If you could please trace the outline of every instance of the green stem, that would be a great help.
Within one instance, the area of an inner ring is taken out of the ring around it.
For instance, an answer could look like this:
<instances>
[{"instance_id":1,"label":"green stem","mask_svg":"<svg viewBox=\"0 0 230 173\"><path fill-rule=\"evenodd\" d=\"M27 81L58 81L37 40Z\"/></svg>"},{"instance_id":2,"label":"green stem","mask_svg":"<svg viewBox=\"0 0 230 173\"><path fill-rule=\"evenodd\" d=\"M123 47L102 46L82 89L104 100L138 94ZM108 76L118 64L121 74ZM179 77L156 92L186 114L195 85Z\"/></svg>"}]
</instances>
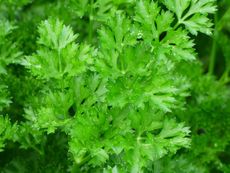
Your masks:
<instances>
[{"instance_id":1,"label":"green stem","mask_svg":"<svg viewBox=\"0 0 230 173\"><path fill-rule=\"evenodd\" d=\"M91 156L88 154L88 155L81 159L80 162L76 162L75 160L75 167L79 169L80 169L80 167L90 160Z\"/></svg>"},{"instance_id":2,"label":"green stem","mask_svg":"<svg viewBox=\"0 0 230 173\"><path fill-rule=\"evenodd\" d=\"M194 13L191 11L190 10L187 14L186 13L184 17L181 16L177 16L178 21L177 22L174 27L174 29L177 29L179 26L180 25L190 16ZM182 18L181 19L181 17L182 17Z\"/></svg>"},{"instance_id":3,"label":"green stem","mask_svg":"<svg viewBox=\"0 0 230 173\"><path fill-rule=\"evenodd\" d=\"M213 40L212 49L210 57L209 68L208 72L209 74L213 74L215 66L216 56L216 51L217 45L216 44L215 37Z\"/></svg>"},{"instance_id":4,"label":"green stem","mask_svg":"<svg viewBox=\"0 0 230 173\"><path fill-rule=\"evenodd\" d=\"M62 72L62 68L61 55L61 50L62 49L58 48L58 69L61 74Z\"/></svg>"},{"instance_id":5,"label":"green stem","mask_svg":"<svg viewBox=\"0 0 230 173\"><path fill-rule=\"evenodd\" d=\"M34 145L31 146L31 147L42 156L44 156L44 151L38 148Z\"/></svg>"},{"instance_id":6,"label":"green stem","mask_svg":"<svg viewBox=\"0 0 230 173\"><path fill-rule=\"evenodd\" d=\"M62 76L60 83L61 85L61 89L63 93L64 90L64 80L63 73L64 71L62 67L62 60L61 53L61 49L58 49L58 61L59 71Z\"/></svg>"},{"instance_id":7,"label":"green stem","mask_svg":"<svg viewBox=\"0 0 230 173\"><path fill-rule=\"evenodd\" d=\"M226 68L226 69L220 78L220 82L224 84L228 83L230 80L229 78L229 74L230 68Z\"/></svg>"},{"instance_id":8,"label":"green stem","mask_svg":"<svg viewBox=\"0 0 230 173\"><path fill-rule=\"evenodd\" d=\"M28 136L25 138L26 141L30 146L32 148L42 156L44 156L44 150L43 149L39 149L39 148L35 146L37 145L32 144Z\"/></svg>"},{"instance_id":9,"label":"green stem","mask_svg":"<svg viewBox=\"0 0 230 173\"><path fill-rule=\"evenodd\" d=\"M154 164L154 173L158 173L161 172L161 166L160 161L155 161Z\"/></svg>"},{"instance_id":10,"label":"green stem","mask_svg":"<svg viewBox=\"0 0 230 173\"><path fill-rule=\"evenodd\" d=\"M214 33L213 38L212 49L210 57L209 66L208 72L209 74L213 74L215 66L216 58L217 46L216 37L215 39L217 31L217 30L216 26L215 26ZM215 24L216 25L218 18L217 20L217 14L215 14Z\"/></svg>"},{"instance_id":11,"label":"green stem","mask_svg":"<svg viewBox=\"0 0 230 173\"><path fill-rule=\"evenodd\" d=\"M71 173L76 173L80 172L80 170L79 166L75 164L72 168Z\"/></svg>"},{"instance_id":12,"label":"green stem","mask_svg":"<svg viewBox=\"0 0 230 173\"><path fill-rule=\"evenodd\" d=\"M179 21L175 24L174 29L176 30L179 26L181 23Z\"/></svg>"},{"instance_id":13,"label":"green stem","mask_svg":"<svg viewBox=\"0 0 230 173\"><path fill-rule=\"evenodd\" d=\"M89 34L88 39L89 43L91 43L93 39L93 0L91 0L90 2L90 6L89 21L89 26L88 30L89 28L88 33Z\"/></svg>"}]
</instances>

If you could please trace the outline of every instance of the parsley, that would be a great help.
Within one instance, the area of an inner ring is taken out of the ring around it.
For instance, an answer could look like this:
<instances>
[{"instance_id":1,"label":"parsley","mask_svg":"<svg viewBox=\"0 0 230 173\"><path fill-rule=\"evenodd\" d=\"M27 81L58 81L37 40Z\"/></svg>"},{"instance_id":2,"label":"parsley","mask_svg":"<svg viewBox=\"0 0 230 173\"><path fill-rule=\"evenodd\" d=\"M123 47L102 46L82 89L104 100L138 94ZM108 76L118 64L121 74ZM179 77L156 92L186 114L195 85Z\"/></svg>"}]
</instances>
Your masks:
<instances>
[{"instance_id":1,"label":"parsley","mask_svg":"<svg viewBox=\"0 0 230 173\"><path fill-rule=\"evenodd\" d=\"M79 0L60 1L5 0L0 2L0 136L0 172L56 172L60 173L71 172L137 173L152 172L160 173L169 172L206 172L218 170L226 172L229 168L222 158L226 157L229 143L228 134L222 132L229 127L229 89L226 85L229 81L229 36L223 30L229 30L229 9L219 18L216 6L223 7L221 3L216 4L215 0ZM212 52L207 74L203 70L202 62L196 57L200 56L199 43L202 33L213 38ZM216 57L219 50L225 59L225 68L221 68L222 77L216 79ZM216 168L209 168L209 163L215 163ZM212 22L212 15L215 15L215 28Z\"/></svg>"}]
</instances>

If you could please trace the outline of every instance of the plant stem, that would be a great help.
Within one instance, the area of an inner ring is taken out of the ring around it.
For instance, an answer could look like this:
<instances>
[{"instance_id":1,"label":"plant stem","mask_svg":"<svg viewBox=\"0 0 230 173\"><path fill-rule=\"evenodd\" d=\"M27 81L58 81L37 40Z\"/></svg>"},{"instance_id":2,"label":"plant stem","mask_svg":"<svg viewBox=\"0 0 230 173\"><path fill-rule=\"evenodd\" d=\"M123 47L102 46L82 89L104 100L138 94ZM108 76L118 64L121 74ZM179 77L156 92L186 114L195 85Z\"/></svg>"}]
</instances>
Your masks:
<instances>
[{"instance_id":1,"label":"plant stem","mask_svg":"<svg viewBox=\"0 0 230 173\"><path fill-rule=\"evenodd\" d=\"M230 81L229 76L229 74L230 68L226 68L226 69L220 78L220 80L219 81L224 84L228 83Z\"/></svg>"},{"instance_id":2,"label":"plant stem","mask_svg":"<svg viewBox=\"0 0 230 173\"><path fill-rule=\"evenodd\" d=\"M215 25L213 38L212 49L210 57L209 65L208 74L213 74L215 66L216 58L217 46L216 37L215 39L217 31L216 24L217 26L217 19L218 21L217 16L217 14L215 14Z\"/></svg>"},{"instance_id":3,"label":"plant stem","mask_svg":"<svg viewBox=\"0 0 230 173\"><path fill-rule=\"evenodd\" d=\"M73 169L72 167L71 173L75 173L80 172L80 169L78 165L74 164Z\"/></svg>"},{"instance_id":4,"label":"plant stem","mask_svg":"<svg viewBox=\"0 0 230 173\"><path fill-rule=\"evenodd\" d=\"M161 166L159 161L155 161L154 164L154 173L160 173L161 171Z\"/></svg>"},{"instance_id":5,"label":"plant stem","mask_svg":"<svg viewBox=\"0 0 230 173\"><path fill-rule=\"evenodd\" d=\"M209 67L208 73L211 74L213 74L215 65L216 53L216 42L214 37L213 41L211 54L210 58Z\"/></svg>"},{"instance_id":6,"label":"plant stem","mask_svg":"<svg viewBox=\"0 0 230 173\"><path fill-rule=\"evenodd\" d=\"M89 21L89 26L88 30L89 28L88 33L89 34L88 39L89 43L91 43L93 38L92 39L93 35L93 0L91 0L90 2L90 6Z\"/></svg>"}]
</instances>

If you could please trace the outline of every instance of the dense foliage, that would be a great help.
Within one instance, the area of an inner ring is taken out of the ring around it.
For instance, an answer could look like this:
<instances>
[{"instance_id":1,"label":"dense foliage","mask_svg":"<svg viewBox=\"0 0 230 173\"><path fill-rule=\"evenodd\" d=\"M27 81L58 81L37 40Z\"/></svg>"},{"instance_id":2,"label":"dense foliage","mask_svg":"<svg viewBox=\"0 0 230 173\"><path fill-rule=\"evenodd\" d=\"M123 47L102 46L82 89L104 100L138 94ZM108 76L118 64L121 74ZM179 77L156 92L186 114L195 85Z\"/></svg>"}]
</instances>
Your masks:
<instances>
[{"instance_id":1,"label":"dense foliage","mask_svg":"<svg viewBox=\"0 0 230 173\"><path fill-rule=\"evenodd\" d=\"M40 0L0 0L0 163L0 173L76 173L80 172L95 173L230 173L230 93L229 87L230 53L230 0L198 0Z\"/></svg>"}]
</instances>

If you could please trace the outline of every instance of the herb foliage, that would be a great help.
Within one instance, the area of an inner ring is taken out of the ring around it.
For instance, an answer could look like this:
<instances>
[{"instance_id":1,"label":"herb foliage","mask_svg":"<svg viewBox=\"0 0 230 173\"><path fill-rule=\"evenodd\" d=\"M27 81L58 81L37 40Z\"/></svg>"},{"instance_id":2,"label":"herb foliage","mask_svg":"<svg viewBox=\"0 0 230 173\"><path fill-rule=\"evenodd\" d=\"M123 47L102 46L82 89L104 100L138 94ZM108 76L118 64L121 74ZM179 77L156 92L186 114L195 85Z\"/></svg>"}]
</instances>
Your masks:
<instances>
[{"instance_id":1,"label":"herb foliage","mask_svg":"<svg viewBox=\"0 0 230 173\"><path fill-rule=\"evenodd\" d=\"M230 157L229 149L230 101L229 83L230 29L229 1L217 2L213 0L70 0L66 1L56 0L1 0L0 5L0 142L0 172L7 173L48 172L69 172L140 173L187 173L191 172L204 173L221 171L227 173L230 169L229 164L226 160ZM201 54L212 47L208 65L206 62L207 58ZM216 62L219 54L224 62ZM203 43L212 39L212 45ZM217 4L224 14L217 10ZM217 67L224 63L225 67Z\"/></svg>"}]
</instances>

